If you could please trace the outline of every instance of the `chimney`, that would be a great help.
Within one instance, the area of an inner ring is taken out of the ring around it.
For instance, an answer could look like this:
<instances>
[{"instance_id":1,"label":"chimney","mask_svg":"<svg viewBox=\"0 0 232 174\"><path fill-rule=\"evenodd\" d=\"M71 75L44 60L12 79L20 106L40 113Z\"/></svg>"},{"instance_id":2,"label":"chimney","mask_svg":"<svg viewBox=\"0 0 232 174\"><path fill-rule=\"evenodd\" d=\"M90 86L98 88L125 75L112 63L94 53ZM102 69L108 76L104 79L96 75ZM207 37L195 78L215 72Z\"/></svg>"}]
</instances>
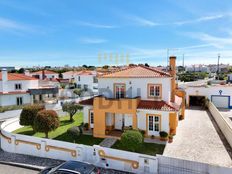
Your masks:
<instances>
[{"instance_id":1,"label":"chimney","mask_svg":"<svg viewBox=\"0 0 232 174\"><path fill-rule=\"evenodd\" d=\"M8 91L8 73L6 69L2 69L2 91L3 93L7 93Z\"/></svg>"},{"instance_id":2,"label":"chimney","mask_svg":"<svg viewBox=\"0 0 232 174\"><path fill-rule=\"evenodd\" d=\"M27 76L30 76L30 71L29 70L25 70L24 74Z\"/></svg>"},{"instance_id":3,"label":"chimney","mask_svg":"<svg viewBox=\"0 0 232 174\"><path fill-rule=\"evenodd\" d=\"M170 64L170 73L172 77L171 82L171 102L175 102L175 98L176 86L176 57L174 56L170 56L169 60Z\"/></svg>"},{"instance_id":4,"label":"chimney","mask_svg":"<svg viewBox=\"0 0 232 174\"><path fill-rule=\"evenodd\" d=\"M45 70L42 70L42 80L46 79L45 78Z\"/></svg>"}]
</instances>

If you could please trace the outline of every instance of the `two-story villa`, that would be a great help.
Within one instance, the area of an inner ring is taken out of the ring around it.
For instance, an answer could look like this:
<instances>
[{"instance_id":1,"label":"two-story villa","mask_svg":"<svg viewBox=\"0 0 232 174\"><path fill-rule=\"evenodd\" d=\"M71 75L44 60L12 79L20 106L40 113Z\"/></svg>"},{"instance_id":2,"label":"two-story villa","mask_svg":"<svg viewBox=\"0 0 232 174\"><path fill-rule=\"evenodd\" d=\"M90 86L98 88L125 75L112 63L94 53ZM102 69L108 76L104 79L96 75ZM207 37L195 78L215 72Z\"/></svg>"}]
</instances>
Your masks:
<instances>
[{"instance_id":1,"label":"two-story villa","mask_svg":"<svg viewBox=\"0 0 232 174\"><path fill-rule=\"evenodd\" d=\"M103 137L118 135L121 131L127 127L131 127L135 129L145 130L147 136L154 136L158 137L160 131L165 131L168 133L176 133L179 118L180 114L184 117L185 104L184 103L185 92L176 89L176 57L170 57L170 71L169 73L141 65L135 66L130 66L125 69L102 75L103 76L98 77L99 87L99 96L79 102L84 106L84 123L89 123L89 127L93 129L93 135L96 137Z\"/></svg>"},{"instance_id":2,"label":"two-story villa","mask_svg":"<svg viewBox=\"0 0 232 174\"><path fill-rule=\"evenodd\" d=\"M0 106L23 105L28 104L32 104L36 102L42 102L47 98L55 97L58 93L58 88L50 86L43 86L39 85L39 80L33 77L25 75L29 73L27 71L25 74L9 73L8 73L6 69L2 69L0 73Z\"/></svg>"}]
</instances>

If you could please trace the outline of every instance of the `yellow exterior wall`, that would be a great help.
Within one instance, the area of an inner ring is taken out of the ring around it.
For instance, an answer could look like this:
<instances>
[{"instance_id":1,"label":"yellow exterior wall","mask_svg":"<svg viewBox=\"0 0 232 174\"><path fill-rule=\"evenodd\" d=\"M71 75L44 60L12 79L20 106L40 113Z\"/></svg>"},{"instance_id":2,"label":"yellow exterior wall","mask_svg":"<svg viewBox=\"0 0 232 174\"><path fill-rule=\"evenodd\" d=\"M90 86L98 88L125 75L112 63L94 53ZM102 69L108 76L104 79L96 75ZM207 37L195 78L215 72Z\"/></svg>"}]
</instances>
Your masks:
<instances>
[{"instance_id":1,"label":"yellow exterior wall","mask_svg":"<svg viewBox=\"0 0 232 174\"><path fill-rule=\"evenodd\" d=\"M183 116L183 120L185 118L185 114L186 104L185 103L186 95L185 91L181 90L176 90L176 94L177 96L182 98L181 113L181 115Z\"/></svg>"},{"instance_id":2,"label":"yellow exterior wall","mask_svg":"<svg viewBox=\"0 0 232 174\"><path fill-rule=\"evenodd\" d=\"M178 123L177 113L173 112L174 113L169 113L169 124L170 130L169 134L176 134L176 130Z\"/></svg>"},{"instance_id":3,"label":"yellow exterior wall","mask_svg":"<svg viewBox=\"0 0 232 174\"><path fill-rule=\"evenodd\" d=\"M93 105L94 115L94 128L93 133L94 137L100 137L104 138L105 136L106 125L105 123L106 117L106 113L115 113L128 114L132 114L133 120L133 128L136 129L137 127L137 115L136 113L138 104L140 100L140 98L130 99L123 98L121 99L107 99L104 97L99 96L101 97L96 97L95 96Z\"/></svg>"}]
</instances>

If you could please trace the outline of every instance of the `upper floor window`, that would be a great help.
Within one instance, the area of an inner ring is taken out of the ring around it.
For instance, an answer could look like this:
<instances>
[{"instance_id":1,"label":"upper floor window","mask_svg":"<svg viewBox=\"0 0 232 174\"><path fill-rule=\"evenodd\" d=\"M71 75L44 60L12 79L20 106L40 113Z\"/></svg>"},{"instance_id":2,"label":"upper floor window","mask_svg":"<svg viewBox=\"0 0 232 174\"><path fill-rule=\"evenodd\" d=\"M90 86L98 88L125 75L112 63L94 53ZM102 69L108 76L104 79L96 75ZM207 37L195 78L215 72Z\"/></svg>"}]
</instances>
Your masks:
<instances>
[{"instance_id":1,"label":"upper floor window","mask_svg":"<svg viewBox=\"0 0 232 174\"><path fill-rule=\"evenodd\" d=\"M93 79L93 83L98 83L98 80L96 76L94 76Z\"/></svg>"},{"instance_id":2,"label":"upper floor window","mask_svg":"<svg viewBox=\"0 0 232 174\"><path fill-rule=\"evenodd\" d=\"M148 87L148 98L154 97L157 98L161 98L161 97L162 87L161 89L162 85L158 84L149 84Z\"/></svg>"},{"instance_id":3,"label":"upper floor window","mask_svg":"<svg viewBox=\"0 0 232 174\"><path fill-rule=\"evenodd\" d=\"M15 90L21 90L22 89L22 85L20 84L15 84Z\"/></svg>"},{"instance_id":4,"label":"upper floor window","mask_svg":"<svg viewBox=\"0 0 232 174\"><path fill-rule=\"evenodd\" d=\"M115 98L125 98L126 91L125 84L115 84L115 90L114 88L115 92L114 90Z\"/></svg>"}]
</instances>

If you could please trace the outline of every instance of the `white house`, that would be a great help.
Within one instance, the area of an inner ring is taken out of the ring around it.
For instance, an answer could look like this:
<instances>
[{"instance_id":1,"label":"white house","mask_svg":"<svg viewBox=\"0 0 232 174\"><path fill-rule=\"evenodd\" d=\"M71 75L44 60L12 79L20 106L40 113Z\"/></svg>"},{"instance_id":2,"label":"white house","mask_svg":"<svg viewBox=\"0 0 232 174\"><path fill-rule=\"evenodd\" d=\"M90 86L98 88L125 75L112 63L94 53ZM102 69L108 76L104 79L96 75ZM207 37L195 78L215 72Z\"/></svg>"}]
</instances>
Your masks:
<instances>
[{"instance_id":1,"label":"white house","mask_svg":"<svg viewBox=\"0 0 232 174\"><path fill-rule=\"evenodd\" d=\"M227 75L228 81L228 82L232 82L232 73Z\"/></svg>"},{"instance_id":2,"label":"white house","mask_svg":"<svg viewBox=\"0 0 232 174\"><path fill-rule=\"evenodd\" d=\"M98 90L98 81L97 76L103 74L95 71L91 71L83 70L84 71L79 71L79 72L75 74L74 79L75 77L75 83L77 84L77 88L80 88L81 89L93 91L95 94Z\"/></svg>"},{"instance_id":3,"label":"white house","mask_svg":"<svg viewBox=\"0 0 232 174\"><path fill-rule=\"evenodd\" d=\"M149 138L151 136L159 137L159 132L164 131L168 133L175 133L179 117L179 115L184 115L184 106L182 99L185 93L181 91L177 92L175 80L176 74L176 57L170 57L170 65L171 69L170 73L164 72L152 67L147 67L142 65L132 66L110 73L108 73L98 77L99 91L99 96L94 97L80 102L84 107L84 123L88 123L89 127L93 129L93 135L96 137L103 137L120 135L120 131L130 127L136 129L144 130ZM179 98L177 95L178 92Z\"/></svg>"},{"instance_id":4,"label":"white house","mask_svg":"<svg viewBox=\"0 0 232 174\"><path fill-rule=\"evenodd\" d=\"M57 88L50 86L40 86L39 84L39 80L33 77L22 74L12 73L8 73L6 69L3 69L0 73L0 106L22 105L27 104L31 104L35 102L39 102L43 101L47 98L51 97L55 97L58 92L58 88Z\"/></svg>"},{"instance_id":5,"label":"white house","mask_svg":"<svg viewBox=\"0 0 232 174\"><path fill-rule=\"evenodd\" d=\"M224 85L216 84L214 85L205 85L193 86L189 86L185 87L186 95L186 102L187 106L202 105L202 104L204 101L204 99L208 99L213 102L216 107L221 108L232 108L232 85Z\"/></svg>"},{"instance_id":6,"label":"white house","mask_svg":"<svg viewBox=\"0 0 232 174\"><path fill-rule=\"evenodd\" d=\"M42 80L46 79L50 80L59 78L59 74L53 71L47 70L40 70L42 71L38 71L26 74L28 75L35 78Z\"/></svg>"}]
</instances>

